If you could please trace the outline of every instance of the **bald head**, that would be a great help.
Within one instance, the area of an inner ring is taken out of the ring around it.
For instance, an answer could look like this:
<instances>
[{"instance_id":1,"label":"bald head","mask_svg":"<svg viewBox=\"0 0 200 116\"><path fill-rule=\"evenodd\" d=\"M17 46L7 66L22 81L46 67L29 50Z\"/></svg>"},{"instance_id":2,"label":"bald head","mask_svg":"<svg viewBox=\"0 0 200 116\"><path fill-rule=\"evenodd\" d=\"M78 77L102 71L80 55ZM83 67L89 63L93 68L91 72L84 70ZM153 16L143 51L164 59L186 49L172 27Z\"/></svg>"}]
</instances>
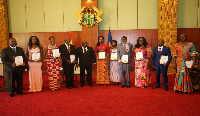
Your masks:
<instances>
[{"instance_id":1,"label":"bald head","mask_svg":"<svg viewBox=\"0 0 200 116\"><path fill-rule=\"evenodd\" d=\"M65 40L64 40L66 44L69 44L70 42L70 38L69 37L65 37Z\"/></svg>"},{"instance_id":2,"label":"bald head","mask_svg":"<svg viewBox=\"0 0 200 116\"><path fill-rule=\"evenodd\" d=\"M84 48L87 47L87 43L88 44L86 40L83 40L82 43L82 45Z\"/></svg>"},{"instance_id":3,"label":"bald head","mask_svg":"<svg viewBox=\"0 0 200 116\"><path fill-rule=\"evenodd\" d=\"M161 46L159 47L163 46L164 42L164 41L165 40L161 39L159 40L158 41L158 46Z\"/></svg>"},{"instance_id":4,"label":"bald head","mask_svg":"<svg viewBox=\"0 0 200 116\"><path fill-rule=\"evenodd\" d=\"M17 43L16 39L12 38L10 38L9 41L9 46L14 47L18 44Z\"/></svg>"}]
</instances>

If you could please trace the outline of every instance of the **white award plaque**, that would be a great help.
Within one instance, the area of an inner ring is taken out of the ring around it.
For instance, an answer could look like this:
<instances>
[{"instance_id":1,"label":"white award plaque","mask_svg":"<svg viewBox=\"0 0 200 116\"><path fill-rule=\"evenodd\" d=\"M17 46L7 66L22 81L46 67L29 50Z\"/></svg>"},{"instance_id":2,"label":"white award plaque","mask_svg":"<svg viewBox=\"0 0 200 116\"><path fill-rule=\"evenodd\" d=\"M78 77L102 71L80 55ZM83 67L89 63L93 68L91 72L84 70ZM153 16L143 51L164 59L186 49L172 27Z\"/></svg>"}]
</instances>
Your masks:
<instances>
[{"instance_id":1,"label":"white award plaque","mask_svg":"<svg viewBox=\"0 0 200 116\"><path fill-rule=\"evenodd\" d=\"M23 64L23 57L21 56L16 56L15 59L16 66L24 65Z\"/></svg>"},{"instance_id":2,"label":"white award plaque","mask_svg":"<svg viewBox=\"0 0 200 116\"><path fill-rule=\"evenodd\" d=\"M124 63L128 63L128 55L122 55L121 57L121 61Z\"/></svg>"},{"instance_id":3,"label":"white award plaque","mask_svg":"<svg viewBox=\"0 0 200 116\"><path fill-rule=\"evenodd\" d=\"M117 60L117 52L111 52L110 60Z\"/></svg>"},{"instance_id":4,"label":"white award plaque","mask_svg":"<svg viewBox=\"0 0 200 116\"><path fill-rule=\"evenodd\" d=\"M99 52L99 59L105 59L106 52Z\"/></svg>"},{"instance_id":5,"label":"white award plaque","mask_svg":"<svg viewBox=\"0 0 200 116\"><path fill-rule=\"evenodd\" d=\"M143 51L139 52L137 52L136 55L136 60L143 60Z\"/></svg>"}]
</instances>

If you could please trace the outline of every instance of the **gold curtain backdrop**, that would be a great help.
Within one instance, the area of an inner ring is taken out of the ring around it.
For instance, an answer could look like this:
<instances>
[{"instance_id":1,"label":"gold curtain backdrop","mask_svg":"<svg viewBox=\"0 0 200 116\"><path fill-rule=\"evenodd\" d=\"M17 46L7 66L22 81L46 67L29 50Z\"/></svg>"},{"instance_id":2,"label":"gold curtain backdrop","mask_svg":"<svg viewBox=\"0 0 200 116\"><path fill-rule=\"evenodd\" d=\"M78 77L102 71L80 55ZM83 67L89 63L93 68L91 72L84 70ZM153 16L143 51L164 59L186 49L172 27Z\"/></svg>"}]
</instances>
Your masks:
<instances>
[{"instance_id":1,"label":"gold curtain backdrop","mask_svg":"<svg viewBox=\"0 0 200 116\"><path fill-rule=\"evenodd\" d=\"M6 47L7 47L8 43L9 35L8 25L8 21L7 4L6 0L0 0L0 56L1 54L1 50Z\"/></svg>"},{"instance_id":2,"label":"gold curtain backdrop","mask_svg":"<svg viewBox=\"0 0 200 116\"><path fill-rule=\"evenodd\" d=\"M178 0L159 0L158 5L158 40L163 39L165 41L164 45L170 48L171 52L173 52L175 44L177 41L177 16ZM168 68L168 74L175 74L176 72L175 68L173 68L173 63L171 62Z\"/></svg>"}]
</instances>

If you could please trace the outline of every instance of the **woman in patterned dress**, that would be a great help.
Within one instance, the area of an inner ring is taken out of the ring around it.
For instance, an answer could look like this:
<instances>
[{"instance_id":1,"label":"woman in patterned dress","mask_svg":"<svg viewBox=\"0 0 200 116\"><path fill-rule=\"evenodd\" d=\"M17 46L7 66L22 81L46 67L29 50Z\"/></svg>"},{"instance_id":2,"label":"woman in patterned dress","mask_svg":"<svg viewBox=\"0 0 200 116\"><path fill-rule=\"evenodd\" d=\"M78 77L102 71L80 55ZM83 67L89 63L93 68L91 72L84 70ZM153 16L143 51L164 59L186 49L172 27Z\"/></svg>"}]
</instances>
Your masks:
<instances>
[{"instance_id":1,"label":"woman in patterned dress","mask_svg":"<svg viewBox=\"0 0 200 116\"><path fill-rule=\"evenodd\" d=\"M187 67L185 62L188 61L193 60L193 62L195 62L195 57L197 53L194 44L190 42L187 42L187 35L183 34L181 34L180 37L180 42L175 44L174 53L173 51L173 56L174 66L177 67L177 71L175 81L174 88L174 92L181 91L185 94L188 93L193 92L193 90L190 75L189 76L190 69ZM195 63L191 66L194 67Z\"/></svg>"},{"instance_id":2,"label":"woman in patterned dress","mask_svg":"<svg viewBox=\"0 0 200 116\"><path fill-rule=\"evenodd\" d=\"M150 59L152 55L152 51L150 46L148 46L148 44L145 38L143 37L139 37L137 40L137 44L135 46L134 50L133 50L136 55L139 52L143 52L143 59L135 59L135 86L139 88L143 88L149 85L150 81Z\"/></svg>"},{"instance_id":3,"label":"woman in patterned dress","mask_svg":"<svg viewBox=\"0 0 200 116\"><path fill-rule=\"evenodd\" d=\"M37 92L42 91L42 86L43 82L42 77L42 72L41 68L42 64L41 60L43 52L43 48L39 41L39 39L35 36L31 36L29 40L29 42L27 48L25 49L25 53L27 56L29 60L28 62L29 68L29 82L30 84L29 88L30 88L29 92ZM33 60L32 58L32 54L34 53L38 53L40 54L40 58L36 60Z\"/></svg>"},{"instance_id":4,"label":"woman in patterned dress","mask_svg":"<svg viewBox=\"0 0 200 116\"><path fill-rule=\"evenodd\" d=\"M51 36L49 39L49 45L45 46L44 51L44 53L46 60L45 60L47 64L47 69L49 81L49 88L53 91L58 90L60 88L59 79L59 70L60 62L60 58L59 56L55 57L53 57L53 51L54 49L58 49L58 47L55 43L55 37Z\"/></svg>"},{"instance_id":5,"label":"woman in patterned dress","mask_svg":"<svg viewBox=\"0 0 200 116\"><path fill-rule=\"evenodd\" d=\"M114 82L113 83L113 85L117 85L118 87L119 83L120 81L121 83L121 77L122 79L121 74L122 74L120 69L119 62L116 60L118 59L114 60L110 60L110 81ZM111 53L117 53L117 41L116 40L112 40L111 42L112 48L110 49L111 51Z\"/></svg>"},{"instance_id":6,"label":"woman in patterned dress","mask_svg":"<svg viewBox=\"0 0 200 116\"><path fill-rule=\"evenodd\" d=\"M109 58L110 48L108 44L104 43L104 38L103 36L99 36L98 38L98 42L95 47L94 52L96 53L97 57L97 76L96 83L98 84L107 85L105 84L110 84L108 73L108 68ZM106 52L106 58L104 59L99 59L98 52Z\"/></svg>"}]
</instances>

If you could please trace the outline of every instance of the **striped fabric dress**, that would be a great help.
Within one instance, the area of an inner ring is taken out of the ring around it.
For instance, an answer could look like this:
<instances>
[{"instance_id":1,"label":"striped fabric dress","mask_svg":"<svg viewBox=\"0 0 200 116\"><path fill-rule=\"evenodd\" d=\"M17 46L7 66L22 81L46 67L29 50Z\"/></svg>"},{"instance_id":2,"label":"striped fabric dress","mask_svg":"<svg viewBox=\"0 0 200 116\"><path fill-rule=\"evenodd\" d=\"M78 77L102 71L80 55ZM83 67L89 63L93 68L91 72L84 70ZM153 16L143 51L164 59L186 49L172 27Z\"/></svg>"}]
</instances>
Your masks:
<instances>
[{"instance_id":1,"label":"striped fabric dress","mask_svg":"<svg viewBox=\"0 0 200 116\"><path fill-rule=\"evenodd\" d=\"M45 60L47 64L47 69L49 81L49 88L52 90L56 90L60 88L59 79L59 70L60 62L60 58L55 58L51 59L47 59ZM45 46L48 50L47 55L48 53L47 57L51 57L53 56L52 53L52 49L48 46L50 45L46 46ZM55 45L56 47L54 48L59 48L57 47L59 46Z\"/></svg>"},{"instance_id":2,"label":"striped fabric dress","mask_svg":"<svg viewBox=\"0 0 200 116\"><path fill-rule=\"evenodd\" d=\"M108 73L108 69L109 59L107 58L105 59L97 59L97 76L96 83L99 84L110 84L110 82ZM96 46L94 52L97 53L99 51L105 51L106 53L110 53L110 48L108 44L100 44L100 46Z\"/></svg>"},{"instance_id":3,"label":"striped fabric dress","mask_svg":"<svg viewBox=\"0 0 200 116\"><path fill-rule=\"evenodd\" d=\"M110 61L110 81L113 82L121 82L122 76L122 74L120 68L119 63L116 59L116 61ZM111 49L111 52L117 52L117 49Z\"/></svg>"}]
</instances>

